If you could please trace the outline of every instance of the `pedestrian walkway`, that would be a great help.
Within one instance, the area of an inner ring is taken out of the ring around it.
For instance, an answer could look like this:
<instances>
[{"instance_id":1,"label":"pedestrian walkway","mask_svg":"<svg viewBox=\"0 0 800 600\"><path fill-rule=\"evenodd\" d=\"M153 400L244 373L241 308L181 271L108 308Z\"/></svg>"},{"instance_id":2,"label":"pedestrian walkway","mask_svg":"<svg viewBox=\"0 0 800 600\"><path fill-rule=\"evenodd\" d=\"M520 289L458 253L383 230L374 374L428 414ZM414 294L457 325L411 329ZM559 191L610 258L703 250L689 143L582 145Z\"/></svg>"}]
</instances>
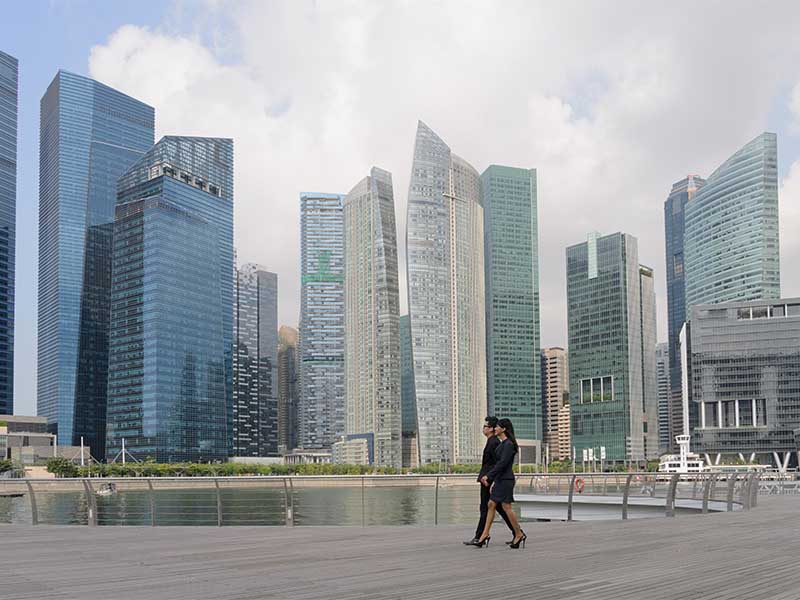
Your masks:
<instances>
[{"instance_id":1,"label":"pedestrian walkway","mask_svg":"<svg viewBox=\"0 0 800 600\"><path fill-rule=\"evenodd\" d=\"M138 528L67 526L0 526L1 599L6 600L248 600L274 598L287 600L490 599L567 599L794 600L800 597L800 570L796 559L800 535L800 497L762 497L752 511L626 521L527 523L528 543L524 550L510 550L502 543L511 536L499 521L495 526L493 543L485 549L462 546L461 540L470 537L469 527L294 527L193 527Z\"/></svg>"}]
</instances>

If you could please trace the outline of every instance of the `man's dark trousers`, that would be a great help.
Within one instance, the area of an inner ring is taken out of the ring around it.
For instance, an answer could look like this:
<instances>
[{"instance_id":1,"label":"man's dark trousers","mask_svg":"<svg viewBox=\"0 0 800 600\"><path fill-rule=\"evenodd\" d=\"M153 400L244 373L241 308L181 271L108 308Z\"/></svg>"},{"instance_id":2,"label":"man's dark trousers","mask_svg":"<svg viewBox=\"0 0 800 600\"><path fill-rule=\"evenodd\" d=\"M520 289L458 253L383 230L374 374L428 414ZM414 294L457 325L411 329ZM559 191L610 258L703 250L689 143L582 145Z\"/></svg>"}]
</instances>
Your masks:
<instances>
[{"instance_id":1,"label":"man's dark trousers","mask_svg":"<svg viewBox=\"0 0 800 600\"><path fill-rule=\"evenodd\" d=\"M486 522L488 510L488 505L490 498L490 487L480 484L481 490L480 518L476 532L475 538L480 538L483 532ZM514 534L514 529L510 522L508 517L501 504L497 504L496 508L496 512L500 515L507 525L510 531Z\"/></svg>"}]
</instances>

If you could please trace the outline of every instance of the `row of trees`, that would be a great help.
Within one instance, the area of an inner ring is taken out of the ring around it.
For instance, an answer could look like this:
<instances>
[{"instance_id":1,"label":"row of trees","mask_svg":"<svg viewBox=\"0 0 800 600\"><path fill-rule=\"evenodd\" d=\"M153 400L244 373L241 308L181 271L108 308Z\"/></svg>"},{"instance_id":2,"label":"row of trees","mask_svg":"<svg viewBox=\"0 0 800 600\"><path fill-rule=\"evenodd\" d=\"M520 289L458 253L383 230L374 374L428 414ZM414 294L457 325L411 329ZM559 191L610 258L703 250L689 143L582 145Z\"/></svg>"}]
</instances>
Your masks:
<instances>
[{"instance_id":1,"label":"row of trees","mask_svg":"<svg viewBox=\"0 0 800 600\"><path fill-rule=\"evenodd\" d=\"M449 465L427 465L413 469L400 469L362 465L326 464L301 464L297 465L224 463L216 464L184 463L154 463L156 462L98 464L82 467L63 457L56 457L48 460L47 465L48 471L60 477L190 477L207 476L212 477L235 476L341 475L355 476L381 474L385 475L408 474L477 474L481 465L475 464ZM549 465L548 471L552 473L563 473L572 472L572 462L555 462ZM544 470L533 465L523 465L522 473L536 473ZM579 464L576 470L581 471Z\"/></svg>"}]
</instances>

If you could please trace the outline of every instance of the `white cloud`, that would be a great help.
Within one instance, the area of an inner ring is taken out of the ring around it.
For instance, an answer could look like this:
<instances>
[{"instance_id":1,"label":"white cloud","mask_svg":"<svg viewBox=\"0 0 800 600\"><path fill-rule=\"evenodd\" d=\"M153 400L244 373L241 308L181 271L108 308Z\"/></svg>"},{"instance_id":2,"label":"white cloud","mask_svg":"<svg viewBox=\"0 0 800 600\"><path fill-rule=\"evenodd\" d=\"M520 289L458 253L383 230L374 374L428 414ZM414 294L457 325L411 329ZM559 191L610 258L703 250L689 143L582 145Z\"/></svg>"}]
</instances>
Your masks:
<instances>
[{"instance_id":1,"label":"white cloud","mask_svg":"<svg viewBox=\"0 0 800 600\"><path fill-rule=\"evenodd\" d=\"M239 261L257 261L280 274L280 322L296 324L299 301L299 191L347 192L374 164L393 172L400 239L404 238L406 196L416 120L423 119L480 171L492 162L539 169L540 260L543 344L564 344L566 336L564 247L583 240L588 230L625 231L639 237L641 261L657 269L660 338L665 336L663 257L663 203L672 183L690 173L708 174L718 163L765 128L771 103L788 76L797 78L798 47L792 44L800 19L792 3L771 3L769 16L763 6L749 3L667 4L617 3L313 2L250 2L197 4L195 30L179 32L124 26L90 54L90 75L156 106L158 134L215 135L235 138L236 172L236 236ZM786 196L800 192L800 168L796 165L782 187ZM800 246L784 246L783 265L798 261Z\"/></svg>"}]
</instances>

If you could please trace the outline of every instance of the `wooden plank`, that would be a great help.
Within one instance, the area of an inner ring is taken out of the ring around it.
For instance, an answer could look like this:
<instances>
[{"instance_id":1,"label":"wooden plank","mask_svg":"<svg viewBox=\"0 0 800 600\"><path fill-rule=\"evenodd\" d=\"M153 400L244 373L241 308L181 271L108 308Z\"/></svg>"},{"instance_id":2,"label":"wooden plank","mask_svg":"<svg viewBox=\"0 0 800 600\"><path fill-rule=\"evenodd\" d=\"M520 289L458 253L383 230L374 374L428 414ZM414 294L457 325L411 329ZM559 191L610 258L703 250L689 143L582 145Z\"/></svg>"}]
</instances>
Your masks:
<instances>
[{"instance_id":1,"label":"wooden plank","mask_svg":"<svg viewBox=\"0 0 800 600\"><path fill-rule=\"evenodd\" d=\"M4 579L0 585L0 598L79 598L83 600L151 598L239 600L249 598L380 600L415 597L454 600L500 596L510 598L618 600L671 598L717 600L796 598L800 583L795 557L800 497L762 497L757 508L743 512L622 521L524 524L529 536L526 549L510 550L503 544L507 533L498 522L494 544L482 549L462 546L461 539L469 535L468 527L159 527L1 526Z\"/></svg>"}]
</instances>

